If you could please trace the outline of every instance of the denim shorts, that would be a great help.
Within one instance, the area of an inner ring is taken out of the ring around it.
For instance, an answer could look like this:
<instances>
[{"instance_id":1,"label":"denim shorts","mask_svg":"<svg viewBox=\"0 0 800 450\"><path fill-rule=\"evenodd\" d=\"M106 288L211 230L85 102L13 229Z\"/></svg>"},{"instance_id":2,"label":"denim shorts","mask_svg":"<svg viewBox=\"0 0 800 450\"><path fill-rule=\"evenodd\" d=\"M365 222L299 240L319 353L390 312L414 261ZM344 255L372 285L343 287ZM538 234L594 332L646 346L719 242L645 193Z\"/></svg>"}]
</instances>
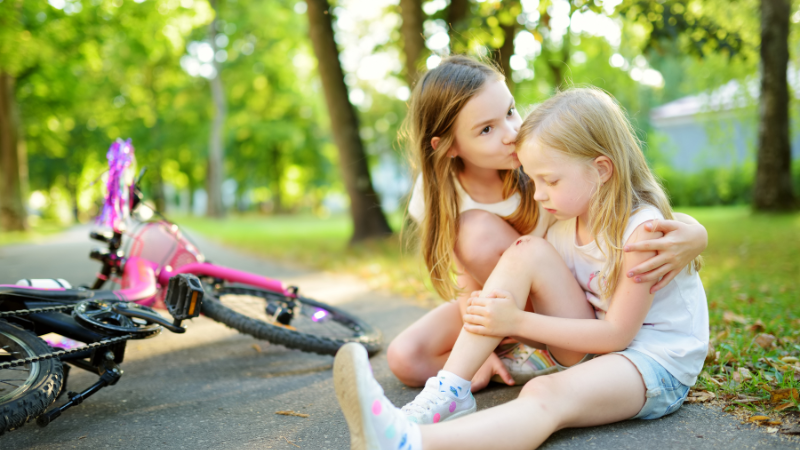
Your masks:
<instances>
[{"instance_id":1,"label":"denim shorts","mask_svg":"<svg viewBox=\"0 0 800 450\"><path fill-rule=\"evenodd\" d=\"M634 364L644 380L646 391L646 400L642 410L631 419L643 419L647 420L656 419L673 413L679 409L688 395L690 387L681 383L653 358L645 354L632 349L627 349L620 352L615 352L611 354L619 354L625 357Z\"/></svg>"}]
</instances>

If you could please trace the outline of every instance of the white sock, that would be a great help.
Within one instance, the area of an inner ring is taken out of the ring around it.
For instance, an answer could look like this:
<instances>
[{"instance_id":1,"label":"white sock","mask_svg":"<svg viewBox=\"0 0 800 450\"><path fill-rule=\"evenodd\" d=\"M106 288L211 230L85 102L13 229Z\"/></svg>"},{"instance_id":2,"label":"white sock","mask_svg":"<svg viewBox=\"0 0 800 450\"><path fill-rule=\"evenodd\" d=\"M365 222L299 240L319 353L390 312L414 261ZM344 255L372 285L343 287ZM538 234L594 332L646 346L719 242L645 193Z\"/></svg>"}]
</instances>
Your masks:
<instances>
[{"instance_id":1,"label":"white sock","mask_svg":"<svg viewBox=\"0 0 800 450\"><path fill-rule=\"evenodd\" d=\"M420 428L418 424L410 421L408 421L408 427L406 431L408 438L407 442L409 446L405 447L398 447L403 449L407 448L410 450L422 450L422 441L421 437Z\"/></svg>"},{"instance_id":2,"label":"white sock","mask_svg":"<svg viewBox=\"0 0 800 450\"><path fill-rule=\"evenodd\" d=\"M440 386L440 392L446 392L451 394L458 398L464 398L469 394L471 386L471 381L465 380L453 373L445 370L440 370L437 375Z\"/></svg>"}]
</instances>

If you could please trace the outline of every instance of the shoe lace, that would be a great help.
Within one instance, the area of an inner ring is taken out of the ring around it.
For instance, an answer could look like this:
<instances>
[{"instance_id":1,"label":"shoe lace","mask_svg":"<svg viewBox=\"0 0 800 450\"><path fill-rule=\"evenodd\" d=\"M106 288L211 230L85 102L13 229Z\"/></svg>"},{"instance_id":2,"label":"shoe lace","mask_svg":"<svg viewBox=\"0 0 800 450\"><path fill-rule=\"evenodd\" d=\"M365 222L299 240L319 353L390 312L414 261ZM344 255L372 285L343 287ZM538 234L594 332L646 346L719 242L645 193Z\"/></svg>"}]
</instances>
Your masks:
<instances>
[{"instance_id":1,"label":"shoe lace","mask_svg":"<svg viewBox=\"0 0 800 450\"><path fill-rule=\"evenodd\" d=\"M436 406L436 405L447 401L448 399L443 393L432 390L425 389L411 402L405 405L402 409L403 412L408 413L423 413L426 411L430 411L432 406Z\"/></svg>"}]
</instances>

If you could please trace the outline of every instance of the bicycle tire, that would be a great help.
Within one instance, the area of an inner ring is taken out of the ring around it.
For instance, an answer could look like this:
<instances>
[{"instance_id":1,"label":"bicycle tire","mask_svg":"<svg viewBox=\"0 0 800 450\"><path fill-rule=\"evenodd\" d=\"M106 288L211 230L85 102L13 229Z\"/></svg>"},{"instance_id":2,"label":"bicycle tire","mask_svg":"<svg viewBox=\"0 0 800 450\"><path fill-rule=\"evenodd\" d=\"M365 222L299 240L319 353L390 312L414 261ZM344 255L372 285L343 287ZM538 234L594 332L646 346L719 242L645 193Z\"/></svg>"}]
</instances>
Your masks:
<instances>
[{"instance_id":1,"label":"bicycle tire","mask_svg":"<svg viewBox=\"0 0 800 450\"><path fill-rule=\"evenodd\" d=\"M63 381L63 370L62 363L56 358L27 364L21 369L29 372L23 384L10 392L0 391L0 436L7 432L18 428L42 414L56 399L62 387ZM28 358L52 352L52 348L35 334L4 321L0 320L0 349L4 350L3 354L10 359ZM16 369L0 370L0 381L2 381L3 372L20 371ZM5 381L21 381L15 379ZM9 383L0 383L5 385Z\"/></svg>"},{"instance_id":2,"label":"bicycle tire","mask_svg":"<svg viewBox=\"0 0 800 450\"><path fill-rule=\"evenodd\" d=\"M288 348L325 355L334 355L341 346L349 342L361 343L372 357L382 349L382 336L381 332L357 317L339 308L304 297L296 298L304 314L309 307L316 311L325 310L325 324L332 325L341 330L344 336L327 336L322 334L324 323L317 327L308 321L303 328L310 331L303 331L271 322L267 314L254 311L252 307L245 313L239 312L243 309L235 306L229 300L221 301L220 298L235 295L259 298L267 302L285 301L288 297L266 290L240 285L213 287L207 287L201 310L206 316L241 332ZM352 336L346 336L347 330L351 332ZM308 318L313 322L318 322L312 318Z\"/></svg>"}]
</instances>

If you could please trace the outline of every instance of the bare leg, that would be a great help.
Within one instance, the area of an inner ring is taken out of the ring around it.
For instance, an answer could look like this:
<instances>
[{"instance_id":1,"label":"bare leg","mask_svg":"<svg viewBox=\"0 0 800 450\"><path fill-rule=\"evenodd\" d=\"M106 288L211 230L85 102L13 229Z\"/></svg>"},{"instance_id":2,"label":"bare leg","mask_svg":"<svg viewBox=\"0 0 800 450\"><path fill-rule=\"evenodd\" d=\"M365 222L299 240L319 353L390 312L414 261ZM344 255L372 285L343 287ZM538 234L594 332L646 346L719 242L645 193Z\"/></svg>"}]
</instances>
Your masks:
<instances>
[{"instance_id":1,"label":"bare leg","mask_svg":"<svg viewBox=\"0 0 800 450\"><path fill-rule=\"evenodd\" d=\"M454 251L465 272L471 276L479 285L483 285L494 269L503 253L520 237L519 233L504 220L495 214L480 210L469 210L460 215L459 234Z\"/></svg>"},{"instance_id":2,"label":"bare leg","mask_svg":"<svg viewBox=\"0 0 800 450\"><path fill-rule=\"evenodd\" d=\"M553 316L571 318L594 318L594 312L586 299L585 294L560 256L550 244L540 238L525 236L516 241L503 255L484 286L482 295L486 295L496 288L510 292L516 300L519 307L523 309L530 293L533 300L533 305L537 313ZM462 329L444 368L464 379L471 379L500 341L500 338L474 334ZM551 353L561 364L571 365L580 360L585 354L550 346Z\"/></svg>"},{"instance_id":3,"label":"bare leg","mask_svg":"<svg viewBox=\"0 0 800 450\"><path fill-rule=\"evenodd\" d=\"M387 357L390 369L403 383L414 387L423 386L426 380L442 369L461 330L466 301L472 291L480 289L496 265L502 254L520 235L506 222L495 214L480 210L472 210L461 214L458 240L455 249L457 264L460 274L457 281L463 292L459 297L458 303L447 303L435 308L398 335L391 343L387 351Z\"/></svg>"},{"instance_id":4,"label":"bare leg","mask_svg":"<svg viewBox=\"0 0 800 450\"><path fill-rule=\"evenodd\" d=\"M452 421L420 426L423 445L426 450L447 449L484 449L488 448L517 449L531 449L539 446L554 432L563 428L595 426L628 419L636 415L645 403L645 387L641 377L635 366L622 355L605 355L560 373L536 378L526 384L517 400ZM509 430L502 433L496 430Z\"/></svg>"},{"instance_id":5,"label":"bare leg","mask_svg":"<svg viewBox=\"0 0 800 450\"><path fill-rule=\"evenodd\" d=\"M402 332L392 341L387 350L387 359L391 370L400 381L408 386L415 387L423 386L428 378L434 376L443 366L462 327L462 316L458 303L454 302L448 302L430 311Z\"/></svg>"}]
</instances>

